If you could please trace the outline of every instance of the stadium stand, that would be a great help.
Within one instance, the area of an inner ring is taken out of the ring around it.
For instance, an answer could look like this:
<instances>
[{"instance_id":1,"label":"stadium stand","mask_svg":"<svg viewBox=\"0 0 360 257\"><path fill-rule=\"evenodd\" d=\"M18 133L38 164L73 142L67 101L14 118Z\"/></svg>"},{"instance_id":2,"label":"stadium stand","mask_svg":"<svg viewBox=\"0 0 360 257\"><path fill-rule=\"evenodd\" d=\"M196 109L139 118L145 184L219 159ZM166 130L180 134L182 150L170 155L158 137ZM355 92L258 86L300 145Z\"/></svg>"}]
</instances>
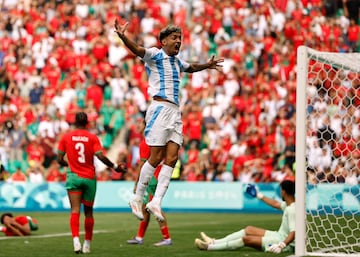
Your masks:
<instances>
[{"instance_id":1,"label":"stadium stand","mask_svg":"<svg viewBox=\"0 0 360 257\"><path fill-rule=\"evenodd\" d=\"M101 1L93 0L57 1L5 1L1 2L0 29L0 147L1 161L9 177L21 170L25 175L34 159L45 169L43 177L49 181L63 181L65 171L52 162L52 153L44 156L44 146L48 152L55 148L58 138L73 124L75 111L82 110L88 112L91 130L97 133L113 159L127 160L129 172L122 178L98 165L99 180L132 180L137 177L134 173L138 160L137 120L144 117L148 101L146 73L140 60L133 57L114 34L113 24L116 17L130 21L129 30L137 42L148 47L158 45L157 35L163 24L172 22L182 26L183 32L182 58L191 61L203 61L213 54L225 58L223 75L207 71L186 76L182 80L182 100L181 107L184 114L184 144L181 150L181 172L176 179L191 181L219 181L270 182L294 177L296 66L296 48L303 44L321 51L346 52L360 52L360 31L359 4L358 0L338 1L304 0L271 1L253 0L176 0L123 0ZM359 142L359 103L357 102L350 140ZM352 183L359 183L360 173L353 175ZM316 103L313 108L327 108L326 103ZM45 137L49 137L45 145L40 143ZM34 143L43 150L32 147ZM360 163L359 154L354 158ZM347 165L342 163L342 170Z\"/></svg>"}]
</instances>

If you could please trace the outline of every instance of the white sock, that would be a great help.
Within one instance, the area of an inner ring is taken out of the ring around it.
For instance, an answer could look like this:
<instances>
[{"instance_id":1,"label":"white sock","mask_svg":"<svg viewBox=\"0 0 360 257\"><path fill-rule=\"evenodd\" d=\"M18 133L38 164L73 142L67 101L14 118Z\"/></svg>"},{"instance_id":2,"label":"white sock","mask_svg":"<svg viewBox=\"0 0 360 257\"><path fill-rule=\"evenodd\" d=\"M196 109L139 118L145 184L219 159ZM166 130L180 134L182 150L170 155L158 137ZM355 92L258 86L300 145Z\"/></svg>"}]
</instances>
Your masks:
<instances>
[{"instance_id":1,"label":"white sock","mask_svg":"<svg viewBox=\"0 0 360 257\"><path fill-rule=\"evenodd\" d=\"M152 176L155 170L156 169L147 162L149 161L146 161L142 167L140 172L139 181L137 186L135 195L136 199L142 199L144 195L145 191Z\"/></svg>"},{"instance_id":2,"label":"white sock","mask_svg":"<svg viewBox=\"0 0 360 257\"><path fill-rule=\"evenodd\" d=\"M223 238L219 239L215 239L214 242L214 244L218 243L222 243L238 239L243 237L244 235L245 237L245 231L243 228L242 230L232 233Z\"/></svg>"},{"instance_id":3,"label":"white sock","mask_svg":"<svg viewBox=\"0 0 360 257\"><path fill-rule=\"evenodd\" d=\"M165 194L169 185L171 176L172 175L173 167L171 167L167 165L164 164L161 169L159 173L158 180L158 185L157 185L153 200L162 202L161 201Z\"/></svg>"},{"instance_id":4,"label":"white sock","mask_svg":"<svg viewBox=\"0 0 360 257\"><path fill-rule=\"evenodd\" d=\"M80 244L80 240L79 237L74 237L73 239L73 243L76 244Z\"/></svg>"},{"instance_id":5,"label":"white sock","mask_svg":"<svg viewBox=\"0 0 360 257\"><path fill-rule=\"evenodd\" d=\"M207 250L234 250L244 246L244 243L242 238L239 238L237 239L225 242L219 243L209 244Z\"/></svg>"},{"instance_id":6,"label":"white sock","mask_svg":"<svg viewBox=\"0 0 360 257\"><path fill-rule=\"evenodd\" d=\"M85 240L84 243L85 246L90 246L91 241L89 240Z\"/></svg>"}]
</instances>

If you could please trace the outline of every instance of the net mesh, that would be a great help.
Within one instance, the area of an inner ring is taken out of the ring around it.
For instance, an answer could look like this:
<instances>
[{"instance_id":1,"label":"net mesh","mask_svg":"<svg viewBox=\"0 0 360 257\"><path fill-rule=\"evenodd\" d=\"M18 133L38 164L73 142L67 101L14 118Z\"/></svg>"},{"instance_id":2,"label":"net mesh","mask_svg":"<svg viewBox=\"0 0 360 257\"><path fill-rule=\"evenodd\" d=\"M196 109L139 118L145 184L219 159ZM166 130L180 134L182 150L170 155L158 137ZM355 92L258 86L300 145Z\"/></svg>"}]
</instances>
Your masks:
<instances>
[{"instance_id":1,"label":"net mesh","mask_svg":"<svg viewBox=\"0 0 360 257\"><path fill-rule=\"evenodd\" d=\"M307 181L306 204L307 208L306 227L306 249L308 253L319 253L323 255L334 256L334 254L355 255L360 256L360 192L359 188L360 168L360 110L359 106L360 100L360 53L344 54L319 52L308 48L308 72L306 94L307 98L306 127L306 163Z\"/></svg>"}]
</instances>

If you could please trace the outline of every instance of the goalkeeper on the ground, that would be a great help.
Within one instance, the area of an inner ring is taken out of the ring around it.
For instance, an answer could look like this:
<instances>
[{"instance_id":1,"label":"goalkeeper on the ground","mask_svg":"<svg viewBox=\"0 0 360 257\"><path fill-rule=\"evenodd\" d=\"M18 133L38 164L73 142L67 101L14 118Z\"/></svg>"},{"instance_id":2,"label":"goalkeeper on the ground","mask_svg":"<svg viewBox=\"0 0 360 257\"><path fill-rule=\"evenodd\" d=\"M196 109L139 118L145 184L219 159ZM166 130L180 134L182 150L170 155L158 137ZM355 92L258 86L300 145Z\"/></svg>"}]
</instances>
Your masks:
<instances>
[{"instance_id":1,"label":"goalkeeper on the ground","mask_svg":"<svg viewBox=\"0 0 360 257\"><path fill-rule=\"evenodd\" d=\"M288 180L284 180L280 185L283 202L280 202L265 196L262 193L258 192L254 185L249 184L246 188L246 193L261 200L267 204L275 208L283 211L282 222L278 231L272 231L252 226L247 226L246 228L228 235L220 239L211 238L203 232L200 233L202 239L195 239L195 246L202 250L234 250L246 246L267 252L277 253L294 251L295 241L295 182Z\"/></svg>"}]
</instances>

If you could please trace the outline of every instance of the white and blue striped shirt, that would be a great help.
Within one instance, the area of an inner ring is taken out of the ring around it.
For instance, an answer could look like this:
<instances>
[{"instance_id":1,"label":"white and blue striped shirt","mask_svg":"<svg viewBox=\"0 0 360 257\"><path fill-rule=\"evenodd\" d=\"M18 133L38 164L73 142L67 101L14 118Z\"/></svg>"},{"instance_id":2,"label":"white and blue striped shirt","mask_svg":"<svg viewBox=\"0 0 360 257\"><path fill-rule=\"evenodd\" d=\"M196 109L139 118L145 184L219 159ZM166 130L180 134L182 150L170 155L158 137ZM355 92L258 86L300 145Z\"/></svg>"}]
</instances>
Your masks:
<instances>
[{"instance_id":1,"label":"white and blue striped shirt","mask_svg":"<svg viewBox=\"0 0 360 257\"><path fill-rule=\"evenodd\" d=\"M150 97L156 96L174 103L174 104L179 105L180 83L180 72L182 72L189 68L190 64L187 62L182 60L178 57L174 56L169 56L161 49L154 47L152 48L147 48L144 56L142 59L145 63L145 67L149 78L149 82L148 93Z\"/></svg>"}]
</instances>

